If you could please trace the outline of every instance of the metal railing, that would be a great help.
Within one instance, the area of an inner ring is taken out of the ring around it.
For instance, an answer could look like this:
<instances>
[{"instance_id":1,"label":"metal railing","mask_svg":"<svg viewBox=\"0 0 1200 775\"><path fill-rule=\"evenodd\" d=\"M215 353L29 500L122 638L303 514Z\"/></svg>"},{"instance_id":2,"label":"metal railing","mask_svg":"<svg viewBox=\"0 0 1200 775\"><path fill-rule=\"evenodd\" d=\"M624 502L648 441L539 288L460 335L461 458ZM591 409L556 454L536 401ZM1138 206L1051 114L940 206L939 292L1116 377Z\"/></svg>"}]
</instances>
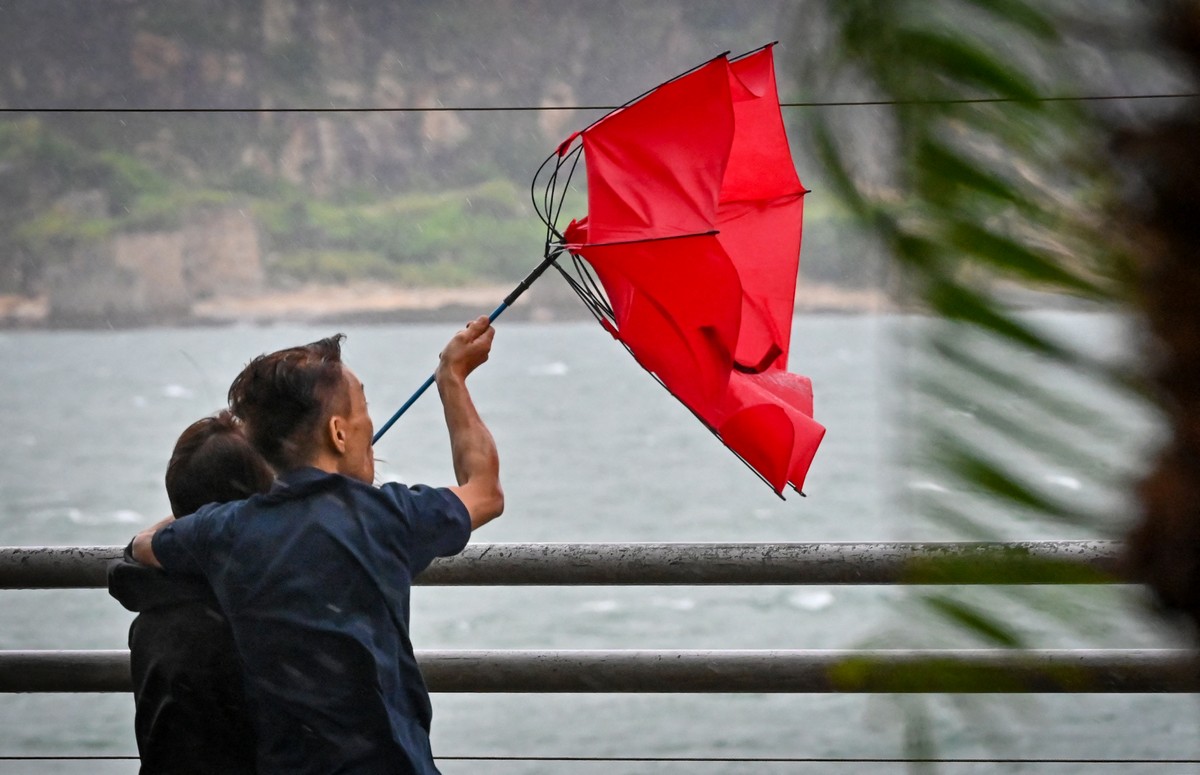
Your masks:
<instances>
[{"instance_id":1,"label":"metal railing","mask_svg":"<svg viewBox=\"0 0 1200 775\"><path fill-rule=\"evenodd\" d=\"M417 658L430 691L442 693L1066 693L1180 693L1200 690L1190 650L1102 650L703 650L455 650L417 651ZM130 692L129 652L124 650L0 652L0 692Z\"/></svg>"},{"instance_id":2,"label":"metal railing","mask_svg":"<svg viewBox=\"0 0 1200 775\"><path fill-rule=\"evenodd\" d=\"M1115 583L1121 544L1110 541L1034 541L1009 543L547 543L472 544L456 557L439 559L416 579L418 585L460 586L569 585L742 585L1046 584ZM106 564L122 556L121 546L74 546L70 547L0 547L0 589L96 588L106 586Z\"/></svg>"},{"instance_id":3,"label":"metal railing","mask_svg":"<svg viewBox=\"0 0 1200 775\"><path fill-rule=\"evenodd\" d=\"M422 651L417 656L432 692L709 692L714 693L941 692L1200 692L1200 679L1191 650L735 650ZM423 585L721 585L1014 584L1116 584L1120 544L1102 541L1005 543L639 544L487 544L471 546L459 556L437 561L416 580ZM130 690L128 651L0 651L0 692L121 692ZM0 589L96 588L106 586L106 565L122 555L122 547L0 547Z\"/></svg>"}]
</instances>

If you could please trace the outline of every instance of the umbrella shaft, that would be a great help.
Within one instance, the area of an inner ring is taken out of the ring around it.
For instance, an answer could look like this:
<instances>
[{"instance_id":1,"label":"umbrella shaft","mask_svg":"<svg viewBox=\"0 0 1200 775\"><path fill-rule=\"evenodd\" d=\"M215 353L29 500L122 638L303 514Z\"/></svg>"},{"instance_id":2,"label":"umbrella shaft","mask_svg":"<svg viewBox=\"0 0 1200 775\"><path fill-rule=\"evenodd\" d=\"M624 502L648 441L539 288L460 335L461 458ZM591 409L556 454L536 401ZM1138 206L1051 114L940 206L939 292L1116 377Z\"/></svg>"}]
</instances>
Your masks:
<instances>
[{"instance_id":1,"label":"umbrella shaft","mask_svg":"<svg viewBox=\"0 0 1200 775\"><path fill-rule=\"evenodd\" d=\"M524 279L513 290L492 312L489 316L489 322L493 322L525 292L546 270L557 258L561 254L561 250L555 250L547 255L539 265ZM432 373L425 381L395 413L380 428L375 434L372 440L372 444L378 443L380 439L392 426L433 384L436 376Z\"/></svg>"}]
</instances>

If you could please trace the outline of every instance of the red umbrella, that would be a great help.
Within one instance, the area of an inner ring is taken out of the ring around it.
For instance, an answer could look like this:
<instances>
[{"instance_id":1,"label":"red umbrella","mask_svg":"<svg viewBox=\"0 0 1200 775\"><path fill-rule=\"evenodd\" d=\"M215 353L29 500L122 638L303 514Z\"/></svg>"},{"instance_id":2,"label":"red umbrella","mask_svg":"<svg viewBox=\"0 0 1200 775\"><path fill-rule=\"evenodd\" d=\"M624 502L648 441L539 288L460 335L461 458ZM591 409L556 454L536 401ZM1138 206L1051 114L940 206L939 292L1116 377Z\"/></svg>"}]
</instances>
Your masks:
<instances>
[{"instance_id":1,"label":"red umbrella","mask_svg":"<svg viewBox=\"0 0 1200 775\"><path fill-rule=\"evenodd\" d=\"M544 198L534 204L548 229L543 260L490 315L493 321L550 266L555 265L601 323L642 365L779 494L789 484L799 491L825 429L814 420L811 380L787 370L805 191L796 174L781 118L770 46L732 60L724 55L667 82L566 139L535 175L534 191L547 169ZM587 173L588 213L561 230L557 226L571 177L582 155ZM374 435L378 440L435 380L432 375ZM565 250L571 254L573 270L557 260Z\"/></svg>"},{"instance_id":2,"label":"red umbrella","mask_svg":"<svg viewBox=\"0 0 1200 775\"><path fill-rule=\"evenodd\" d=\"M634 358L780 494L789 483L799 491L825 429L813 420L811 381L787 370L805 191L796 174L780 113L770 46L732 60L723 55L655 89L568 138L556 153L541 213L548 224L547 259L566 249L574 258L574 272L558 267L611 334L626 346ZM588 214L559 231L555 224L561 204L558 173L573 168L581 153L586 166Z\"/></svg>"}]
</instances>

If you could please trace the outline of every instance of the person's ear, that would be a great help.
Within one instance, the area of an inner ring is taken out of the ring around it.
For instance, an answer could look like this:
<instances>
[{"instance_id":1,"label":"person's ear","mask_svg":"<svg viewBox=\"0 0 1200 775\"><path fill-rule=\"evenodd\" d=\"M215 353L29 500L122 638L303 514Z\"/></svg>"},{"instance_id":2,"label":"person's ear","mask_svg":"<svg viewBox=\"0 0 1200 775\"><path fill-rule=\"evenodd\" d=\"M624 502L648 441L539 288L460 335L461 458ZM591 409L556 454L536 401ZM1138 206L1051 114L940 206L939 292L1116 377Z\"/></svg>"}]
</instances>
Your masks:
<instances>
[{"instance_id":1,"label":"person's ear","mask_svg":"<svg viewBox=\"0 0 1200 775\"><path fill-rule=\"evenodd\" d=\"M334 415L329 418L327 429L327 436L330 443L334 450L339 454L345 454L347 443L347 437L344 418L338 415Z\"/></svg>"}]
</instances>

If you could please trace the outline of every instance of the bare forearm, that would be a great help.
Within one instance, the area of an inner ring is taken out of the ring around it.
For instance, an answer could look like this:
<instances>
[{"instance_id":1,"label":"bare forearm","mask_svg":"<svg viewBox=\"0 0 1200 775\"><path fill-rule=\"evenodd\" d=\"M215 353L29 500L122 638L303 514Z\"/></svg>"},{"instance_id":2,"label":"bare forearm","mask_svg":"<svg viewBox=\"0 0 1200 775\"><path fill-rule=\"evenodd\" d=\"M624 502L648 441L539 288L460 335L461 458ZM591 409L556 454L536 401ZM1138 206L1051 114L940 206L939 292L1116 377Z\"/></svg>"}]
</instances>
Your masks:
<instances>
[{"instance_id":1,"label":"bare forearm","mask_svg":"<svg viewBox=\"0 0 1200 775\"><path fill-rule=\"evenodd\" d=\"M478 527L500 514L503 509L503 496L500 484L498 451L491 433L480 417L463 379L445 370L438 374L437 385L442 402L450 440L453 467L458 487L453 488L467 506L471 514L473 527Z\"/></svg>"},{"instance_id":2,"label":"bare forearm","mask_svg":"<svg viewBox=\"0 0 1200 775\"><path fill-rule=\"evenodd\" d=\"M162 528L174 521L175 517L171 515L136 535L132 543L132 555L137 562L153 567L160 568L161 566L154 554L152 548L152 538Z\"/></svg>"},{"instance_id":3,"label":"bare forearm","mask_svg":"<svg viewBox=\"0 0 1200 775\"><path fill-rule=\"evenodd\" d=\"M480 417L464 385L460 383L456 385L439 386L442 397L448 430L450 435L453 464L457 482L461 485L473 478L487 476L498 479L498 455L493 438Z\"/></svg>"}]
</instances>

